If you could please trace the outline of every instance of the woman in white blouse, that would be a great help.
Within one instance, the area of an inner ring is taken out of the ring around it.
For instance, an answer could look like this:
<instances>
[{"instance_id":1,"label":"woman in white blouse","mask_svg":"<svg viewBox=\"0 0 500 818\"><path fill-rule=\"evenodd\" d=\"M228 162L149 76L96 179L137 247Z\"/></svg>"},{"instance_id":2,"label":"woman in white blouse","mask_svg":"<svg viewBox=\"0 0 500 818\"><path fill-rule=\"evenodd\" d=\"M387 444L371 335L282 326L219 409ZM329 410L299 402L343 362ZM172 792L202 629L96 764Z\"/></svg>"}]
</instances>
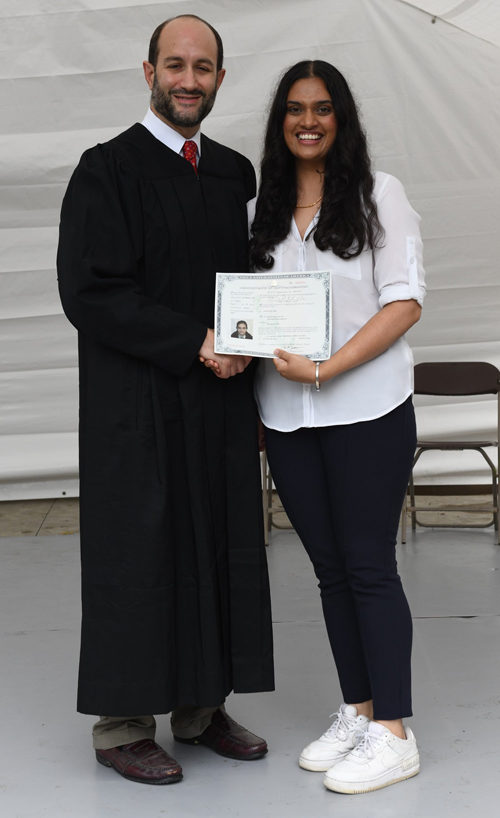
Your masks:
<instances>
[{"instance_id":1,"label":"woman in white blouse","mask_svg":"<svg viewBox=\"0 0 500 818\"><path fill-rule=\"evenodd\" d=\"M326 624L344 699L329 730L303 750L299 762L304 769L325 772L324 785L331 790L352 793L369 791L409 778L420 770L415 736L402 719L411 716L410 663L412 632L411 614L397 571L395 550L398 521L415 447L415 422L411 396L413 359L403 334L419 319L425 290L418 214L413 211L398 180L384 173L372 173L365 139L352 95L341 73L324 61L303 61L286 71L272 103L266 134L259 196L250 206L252 264L257 269L288 272L331 269L333 339L330 359L318 364L305 357L276 349L276 359L261 361L256 375L256 397L265 430L267 452L273 477L284 506L311 559L318 578Z\"/></svg>"}]
</instances>

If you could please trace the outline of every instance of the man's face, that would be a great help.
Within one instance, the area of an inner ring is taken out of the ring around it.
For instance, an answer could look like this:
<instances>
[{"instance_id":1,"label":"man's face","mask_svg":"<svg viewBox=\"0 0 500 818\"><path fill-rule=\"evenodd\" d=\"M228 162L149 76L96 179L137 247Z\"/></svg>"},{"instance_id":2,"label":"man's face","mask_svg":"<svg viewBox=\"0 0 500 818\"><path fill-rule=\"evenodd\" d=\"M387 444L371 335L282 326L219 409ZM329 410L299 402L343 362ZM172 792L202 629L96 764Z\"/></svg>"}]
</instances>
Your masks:
<instances>
[{"instance_id":1,"label":"man's face","mask_svg":"<svg viewBox=\"0 0 500 818\"><path fill-rule=\"evenodd\" d=\"M237 325L237 331L239 336L243 336L245 335L247 331L247 327L246 323L240 321Z\"/></svg>"},{"instance_id":2,"label":"man's face","mask_svg":"<svg viewBox=\"0 0 500 818\"><path fill-rule=\"evenodd\" d=\"M159 53L156 67L146 62L144 68L146 79L151 90L151 104L154 111L171 126L187 138L191 137L198 129L200 123L212 109L216 95L225 74L224 70L217 72L217 43L211 30L202 22L187 18L174 20L164 28L159 39Z\"/></svg>"}]
</instances>

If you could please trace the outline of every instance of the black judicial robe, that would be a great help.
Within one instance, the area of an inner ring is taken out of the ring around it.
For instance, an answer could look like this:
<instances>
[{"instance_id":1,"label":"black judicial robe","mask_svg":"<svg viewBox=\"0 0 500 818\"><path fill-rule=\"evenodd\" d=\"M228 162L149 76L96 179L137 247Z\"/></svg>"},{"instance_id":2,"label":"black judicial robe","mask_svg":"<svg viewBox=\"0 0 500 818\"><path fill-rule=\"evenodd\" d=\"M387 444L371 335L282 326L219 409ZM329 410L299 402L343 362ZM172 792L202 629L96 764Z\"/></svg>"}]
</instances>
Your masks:
<instances>
[{"instance_id":1,"label":"black judicial robe","mask_svg":"<svg viewBox=\"0 0 500 818\"><path fill-rule=\"evenodd\" d=\"M255 174L247 158L203 136L198 178L190 164L157 140L138 123L118 137L85 153L72 177L62 207L58 267L60 293L65 312L79 332L82 601L83 612L78 701L79 712L104 715L137 715L166 713L180 705L218 706L228 693L274 689L269 589L262 521L256 411L252 390L253 365L229 380L219 380L196 359L208 327L213 327L215 272L245 271L248 265L246 202L255 195Z\"/></svg>"}]
</instances>

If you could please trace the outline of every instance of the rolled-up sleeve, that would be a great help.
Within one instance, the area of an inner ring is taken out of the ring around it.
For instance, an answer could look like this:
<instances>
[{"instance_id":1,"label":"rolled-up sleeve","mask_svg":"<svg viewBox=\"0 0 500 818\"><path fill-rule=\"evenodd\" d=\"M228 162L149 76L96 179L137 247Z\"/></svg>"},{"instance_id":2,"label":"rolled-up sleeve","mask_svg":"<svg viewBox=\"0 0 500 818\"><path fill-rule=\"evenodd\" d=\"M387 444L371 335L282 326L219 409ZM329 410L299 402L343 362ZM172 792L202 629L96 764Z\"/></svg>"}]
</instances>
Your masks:
<instances>
[{"instance_id":1,"label":"rolled-up sleeve","mask_svg":"<svg viewBox=\"0 0 500 818\"><path fill-rule=\"evenodd\" d=\"M407 198L402 184L394 176L385 176L378 193L376 197L379 219L385 231L385 235L380 242L380 247L374 250L374 282L379 294L379 303L381 308L391 302L402 300L415 300L422 306L426 290L424 276L422 242L420 234L420 217L412 208Z\"/></svg>"}]
</instances>

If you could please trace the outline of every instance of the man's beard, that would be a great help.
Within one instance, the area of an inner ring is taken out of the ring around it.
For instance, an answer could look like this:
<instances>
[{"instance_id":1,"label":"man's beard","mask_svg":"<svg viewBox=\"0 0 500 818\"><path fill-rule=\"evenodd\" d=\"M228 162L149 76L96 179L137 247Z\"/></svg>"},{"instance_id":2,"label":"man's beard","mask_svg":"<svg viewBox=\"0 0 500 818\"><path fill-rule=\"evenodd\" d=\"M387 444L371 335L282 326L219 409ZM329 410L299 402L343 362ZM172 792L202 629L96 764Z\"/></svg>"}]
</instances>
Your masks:
<instances>
[{"instance_id":1,"label":"man's beard","mask_svg":"<svg viewBox=\"0 0 500 818\"><path fill-rule=\"evenodd\" d=\"M172 97L172 92L166 92L161 88L155 71L151 95L151 102L158 114L171 123L176 126L185 127L194 127L200 124L203 119L209 114L213 107L216 96L216 87L209 96L201 88L194 92L189 92L182 89L176 89L176 93L180 93L186 97L201 96L202 98L199 108L195 111L180 112L174 107L174 103Z\"/></svg>"}]
</instances>

